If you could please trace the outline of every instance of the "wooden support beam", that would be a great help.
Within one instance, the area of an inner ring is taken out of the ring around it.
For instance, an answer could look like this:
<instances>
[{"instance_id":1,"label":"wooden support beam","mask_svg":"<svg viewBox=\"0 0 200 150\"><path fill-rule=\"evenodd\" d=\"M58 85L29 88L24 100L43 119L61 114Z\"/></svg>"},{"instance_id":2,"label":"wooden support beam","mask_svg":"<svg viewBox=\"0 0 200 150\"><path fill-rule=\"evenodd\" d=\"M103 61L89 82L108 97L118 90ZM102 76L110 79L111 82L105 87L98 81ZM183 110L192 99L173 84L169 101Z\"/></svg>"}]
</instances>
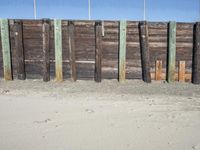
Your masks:
<instances>
[{"instance_id":1,"label":"wooden support beam","mask_svg":"<svg viewBox=\"0 0 200 150\"><path fill-rule=\"evenodd\" d=\"M0 20L1 30L1 37L2 47L3 61L4 75L4 79L7 80L12 80L12 75L11 60L11 51L10 47L9 32L9 24L8 19L2 19Z\"/></svg>"},{"instance_id":2,"label":"wooden support beam","mask_svg":"<svg viewBox=\"0 0 200 150\"><path fill-rule=\"evenodd\" d=\"M140 31L140 39L141 55L142 71L143 81L149 83L151 83L151 79L150 66L150 60L149 62L150 57L149 46L148 35L149 37L148 32L148 25L146 21L142 22L141 21L139 27Z\"/></svg>"},{"instance_id":3,"label":"wooden support beam","mask_svg":"<svg viewBox=\"0 0 200 150\"><path fill-rule=\"evenodd\" d=\"M162 61L161 60L157 60L156 62L156 66L155 69L156 67L155 72L155 80L162 80Z\"/></svg>"},{"instance_id":4,"label":"wooden support beam","mask_svg":"<svg viewBox=\"0 0 200 150\"><path fill-rule=\"evenodd\" d=\"M119 80L120 82L124 82L126 78L126 34L127 22L123 20L121 21L120 22L120 32L119 36L120 34L119 49Z\"/></svg>"},{"instance_id":5,"label":"wooden support beam","mask_svg":"<svg viewBox=\"0 0 200 150\"><path fill-rule=\"evenodd\" d=\"M75 30L74 23L71 21L68 22L68 27L69 43L69 59L70 63L71 77L72 81L76 81L77 79L76 69L75 54L75 41L74 37L75 38L74 36L75 32L74 34Z\"/></svg>"},{"instance_id":6,"label":"wooden support beam","mask_svg":"<svg viewBox=\"0 0 200 150\"><path fill-rule=\"evenodd\" d=\"M14 38L16 53L17 73L17 78L20 80L25 80L26 77L25 72L24 54L24 50L23 35L23 25L21 20L14 20L14 25L13 30L14 34Z\"/></svg>"},{"instance_id":7,"label":"wooden support beam","mask_svg":"<svg viewBox=\"0 0 200 150\"><path fill-rule=\"evenodd\" d=\"M55 61L56 77L56 81L59 81L57 82L63 81L63 72L62 57L62 21L59 19L55 19L54 22L54 34L55 50Z\"/></svg>"},{"instance_id":8,"label":"wooden support beam","mask_svg":"<svg viewBox=\"0 0 200 150\"><path fill-rule=\"evenodd\" d=\"M168 65L167 72L167 80L168 82L172 82L175 81L175 75L176 71L175 67L176 59L176 22L172 21L174 22L170 22L169 25L169 38L168 42L169 40L168 45L168 63L167 67Z\"/></svg>"},{"instance_id":9,"label":"wooden support beam","mask_svg":"<svg viewBox=\"0 0 200 150\"><path fill-rule=\"evenodd\" d=\"M194 34L195 36L194 41L195 39L194 44L193 59L193 64L192 79L192 83L195 84L200 84L200 22L198 22L197 24L196 22L195 28L195 32Z\"/></svg>"},{"instance_id":10,"label":"wooden support beam","mask_svg":"<svg viewBox=\"0 0 200 150\"><path fill-rule=\"evenodd\" d=\"M48 19L44 19L43 21L42 30L43 46L43 57L44 61L43 64L43 81L46 82L50 81L50 20Z\"/></svg>"},{"instance_id":11,"label":"wooden support beam","mask_svg":"<svg viewBox=\"0 0 200 150\"><path fill-rule=\"evenodd\" d=\"M185 61L179 61L179 65L178 78L179 82L185 82Z\"/></svg>"},{"instance_id":12,"label":"wooden support beam","mask_svg":"<svg viewBox=\"0 0 200 150\"><path fill-rule=\"evenodd\" d=\"M97 82L101 82L101 77L102 69L101 64L102 66L101 62L102 58L102 28L101 24L102 25L100 21L98 22L96 22L95 25L95 81Z\"/></svg>"}]
</instances>

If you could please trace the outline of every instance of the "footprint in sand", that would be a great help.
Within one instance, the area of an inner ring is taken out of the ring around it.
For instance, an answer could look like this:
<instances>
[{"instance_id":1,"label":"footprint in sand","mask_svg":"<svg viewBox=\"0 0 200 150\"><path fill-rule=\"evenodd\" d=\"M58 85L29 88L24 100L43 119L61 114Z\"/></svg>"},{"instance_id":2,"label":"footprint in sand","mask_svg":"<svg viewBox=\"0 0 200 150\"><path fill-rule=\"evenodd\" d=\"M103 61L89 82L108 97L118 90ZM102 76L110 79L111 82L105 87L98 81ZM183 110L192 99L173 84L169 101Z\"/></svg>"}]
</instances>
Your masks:
<instances>
[{"instance_id":1,"label":"footprint in sand","mask_svg":"<svg viewBox=\"0 0 200 150\"><path fill-rule=\"evenodd\" d=\"M94 113L94 110L90 109L85 109L85 112L90 113Z\"/></svg>"},{"instance_id":2,"label":"footprint in sand","mask_svg":"<svg viewBox=\"0 0 200 150\"><path fill-rule=\"evenodd\" d=\"M41 124L42 123L46 123L52 120L48 118L46 120L38 121L34 121L33 123Z\"/></svg>"},{"instance_id":3,"label":"footprint in sand","mask_svg":"<svg viewBox=\"0 0 200 150\"><path fill-rule=\"evenodd\" d=\"M10 92L10 90L5 90L1 91L1 94L6 94Z\"/></svg>"},{"instance_id":4,"label":"footprint in sand","mask_svg":"<svg viewBox=\"0 0 200 150\"><path fill-rule=\"evenodd\" d=\"M200 144L196 144L198 145L193 145L192 148L194 150L200 150Z\"/></svg>"}]
</instances>

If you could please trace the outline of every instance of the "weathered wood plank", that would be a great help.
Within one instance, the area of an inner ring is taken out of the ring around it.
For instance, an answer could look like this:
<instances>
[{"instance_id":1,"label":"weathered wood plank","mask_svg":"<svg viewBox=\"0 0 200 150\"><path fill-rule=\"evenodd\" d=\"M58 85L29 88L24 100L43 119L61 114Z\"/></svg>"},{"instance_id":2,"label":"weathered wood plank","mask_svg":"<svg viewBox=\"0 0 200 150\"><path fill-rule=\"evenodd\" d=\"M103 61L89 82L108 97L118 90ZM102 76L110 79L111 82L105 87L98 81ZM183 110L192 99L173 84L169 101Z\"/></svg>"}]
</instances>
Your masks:
<instances>
[{"instance_id":1,"label":"weathered wood plank","mask_svg":"<svg viewBox=\"0 0 200 150\"><path fill-rule=\"evenodd\" d=\"M50 20L46 19L44 19L43 22L42 30L43 46L43 58L44 56L43 60L44 58L43 67L43 81L47 82L50 81Z\"/></svg>"},{"instance_id":2,"label":"weathered wood plank","mask_svg":"<svg viewBox=\"0 0 200 150\"><path fill-rule=\"evenodd\" d=\"M179 61L179 65L178 78L179 82L185 82L185 65L186 67L185 61Z\"/></svg>"},{"instance_id":3,"label":"weathered wood plank","mask_svg":"<svg viewBox=\"0 0 200 150\"><path fill-rule=\"evenodd\" d=\"M56 60L55 64L56 76L56 81L63 81L63 69L62 58L63 60L62 55L62 24L61 26L62 22L60 19L55 19L54 22L54 34L55 50L55 62Z\"/></svg>"},{"instance_id":4,"label":"weathered wood plank","mask_svg":"<svg viewBox=\"0 0 200 150\"><path fill-rule=\"evenodd\" d=\"M161 60L157 60L156 62L155 75L155 80L162 80L162 61Z\"/></svg>"},{"instance_id":5,"label":"weathered wood plank","mask_svg":"<svg viewBox=\"0 0 200 150\"><path fill-rule=\"evenodd\" d=\"M2 47L3 61L4 77L5 80L12 80L12 75L11 60L11 51L10 47L9 34L9 24L8 19L2 19L0 20L1 30L1 37Z\"/></svg>"},{"instance_id":6,"label":"weathered wood plank","mask_svg":"<svg viewBox=\"0 0 200 150\"><path fill-rule=\"evenodd\" d=\"M142 71L143 81L149 83L151 82L150 66L150 55L149 48L148 33L148 25L146 21L145 22L141 22L139 27L140 29L140 39L141 55L142 67Z\"/></svg>"},{"instance_id":7,"label":"weathered wood plank","mask_svg":"<svg viewBox=\"0 0 200 150\"><path fill-rule=\"evenodd\" d=\"M14 20L13 33L14 31L14 38L16 53L17 73L17 78L20 80L25 80L26 77L25 72L24 54L24 49L23 38L22 25L23 27L22 22L21 20Z\"/></svg>"},{"instance_id":8,"label":"weathered wood plank","mask_svg":"<svg viewBox=\"0 0 200 150\"><path fill-rule=\"evenodd\" d=\"M76 81L77 79L76 69L75 50L75 38L74 40L75 36L74 38L75 27L73 22L71 21L69 21L68 24L68 33L69 39L68 37L69 43L69 57L70 65L71 77L72 81Z\"/></svg>"},{"instance_id":9,"label":"weathered wood plank","mask_svg":"<svg viewBox=\"0 0 200 150\"><path fill-rule=\"evenodd\" d=\"M119 49L119 81L121 82L125 81L126 77L126 40L127 22L123 20L121 21L120 22L120 32L119 30L120 34Z\"/></svg>"},{"instance_id":10,"label":"weathered wood plank","mask_svg":"<svg viewBox=\"0 0 200 150\"><path fill-rule=\"evenodd\" d=\"M101 62L102 58L102 25L100 21L98 22L96 22L95 27L95 77L94 77L96 82L101 82L101 78L102 74L101 76L102 70Z\"/></svg>"},{"instance_id":11,"label":"weathered wood plank","mask_svg":"<svg viewBox=\"0 0 200 150\"><path fill-rule=\"evenodd\" d=\"M167 72L167 80L168 82L172 82L175 81L175 73L176 69L175 71L176 55L176 22L170 22L169 25L169 35L168 50L168 63L167 67L168 65Z\"/></svg>"},{"instance_id":12,"label":"weathered wood plank","mask_svg":"<svg viewBox=\"0 0 200 150\"><path fill-rule=\"evenodd\" d=\"M194 45L193 60L193 64L192 79L192 83L195 84L200 84L200 22L198 22L197 24L196 22L195 29L195 40Z\"/></svg>"}]
</instances>

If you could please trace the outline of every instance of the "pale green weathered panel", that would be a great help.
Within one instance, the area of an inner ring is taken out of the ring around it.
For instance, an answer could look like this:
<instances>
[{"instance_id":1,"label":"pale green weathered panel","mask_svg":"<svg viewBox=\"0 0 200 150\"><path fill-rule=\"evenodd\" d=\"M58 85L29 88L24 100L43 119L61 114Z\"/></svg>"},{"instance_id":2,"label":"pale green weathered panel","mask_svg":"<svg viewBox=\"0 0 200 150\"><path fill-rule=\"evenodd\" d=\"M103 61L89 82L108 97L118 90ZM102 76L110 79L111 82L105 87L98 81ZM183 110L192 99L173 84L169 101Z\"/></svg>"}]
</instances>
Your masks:
<instances>
[{"instance_id":1,"label":"pale green weathered panel","mask_svg":"<svg viewBox=\"0 0 200 150\"><path fill-rule=\"evenodd\" d=\"M11 63L10 47L9 34L9 28L8 19L2 19L0 20L1 32L1 37L2 47L3 61L4 75L4 79L7 80L12 80L12 76Z\"/></svg>"},{"instance_id":2,"label":"pale green weathered panel","mask_svg":"<svg viewBox=\"0 0 200 150\"><path fill-rule=\"evenodd\" d=\"M119 50L119 81L122 82L120 81L125 81L126 77L126 34L127 22L123 20L121 21L120 22L120 41L119 45L120 43Z\"/></svg>"},{"instance_id":3,"label":"pale green weathered panel","mask_svg":"<svg viewBox=\"0 0 200 150\"><path fill-rule=\"evenodd\" d=\"M167 81L169 82L173 82L175 79L175 75L176 71L175 67L176 61L176 22L172 21L174 22L170 22L169 25L169 39L168 48L169 46L168 53L168 68Z\"/></svg>"},{"instance_id":4,"label":"pale green weathered panel","mask_svg":"<svg viewBox=\"0 0 200 150\"><path fill-rule=\"evenodd\" d=\"M55 63L56 77L56 81L63 81L63 73L62 58L62 21L59 19L55 19L54 22L54 34L55 50Z\"/></svg>"}]
</instances>

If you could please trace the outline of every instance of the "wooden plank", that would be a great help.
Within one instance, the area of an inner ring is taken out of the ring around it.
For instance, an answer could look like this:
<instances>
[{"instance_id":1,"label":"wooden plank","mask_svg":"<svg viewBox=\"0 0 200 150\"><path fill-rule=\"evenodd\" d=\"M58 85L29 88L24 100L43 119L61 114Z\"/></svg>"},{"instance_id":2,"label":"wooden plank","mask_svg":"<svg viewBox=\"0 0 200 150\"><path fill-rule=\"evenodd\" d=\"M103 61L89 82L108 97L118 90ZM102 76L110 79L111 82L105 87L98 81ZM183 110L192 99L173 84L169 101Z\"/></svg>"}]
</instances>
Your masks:
<instances>
[{"instance_id":1,"label":"wooden plank","mask_svg":"<svg viewBox=\"0 0 200 150\"><path fill-rule=\"evenodd\" d=\"M54 22L54 34L55 50L55 63L56 81L63 81L63 72L62 57L62 25L61 27L62 21L59 19L55 19Z\"/></svg>"},{"instance_id":2,"label":"wooden plank","mask_svg":"<svg viewBox=\"0 0 200 150\"><path fill-rule=\"evenodd\" d=\"M148 35L149 37L148 32L148 25L146 21L142 22L141 22L139 26L140 30L140 39L141 55L142 67L142 71L143 81L149 83L151 83L150 65L150 59L149 61L150 57L149 46Z\"/></svg>"},{"instance_id":3,"label":"wooden plank","mask_svg":"<svg viewBox=\"0 0 200 150\"><path fill-rule=\"evenodd\" d=\"M194 32L195 37L193 54L193 64L192 79L192 83L195 84L200 84L200 22L198 22L197 24L196 22L195 29L195 34Z\"/></svg>"},{"instance_id":4,"label":"wooden plank","mask_svg":"<svg viewBox=\"0 0 200 150\"><path fill-rule=\"evenodd\" d=\"M22 26L22 21L20 20L14 20L13 33L14 31L14 38L16 53L16 62L17 66L16 64L17 70L17 78L20 80L25 80L26 77L25 72L24 54L24 50L23 35L22 28L23 24Z\"/></svg>"},{"instance_id":5,"label":"wooden plank","mask_svg":"<svg viewBox=\"0 0 200 150\"><path fill-rule=\"evenodd\" d=\"M102 66L101 62L102 60L102 25L100 21L98 22L96 22L95 25L95 77L94 77L96 82L101 82Z\"/></svg>"},{"instance_id":6,"label":"wooden plank","mask_svg":"<svg viewBox=\"0 0 200 150\"><path fill-rule=\"evenodd\" d=\"M12 80L12 76L11 61L11 51L10 47L9 34L9 24L8 19L2 19L0 20L1 26L1 37L2 47L3 61L4 77L5 80Z\"/></svg>"},{"instance_id":7,"label":"wooden plank","mask_svg":"<svg viewBox=\"0 0 200 150\"><path fill-rule=\"evenodd\" d=\"M191 74L189 73L185 73L185 82L191 82ZM179 77L179 75L177 72L175 75L175 80L177 80L178 82L179 78L178 75ZM151 74L151 78L154 79L155 79L155 72L152 72ZM162 73L162 80L165 80L166 78L166 77L165 73Z\"/></svg>"},{"instance_id":8,"label":"wooden plank","mask_svg":"<svg viewBox=\"0 0 200 150\"><path fill-rule=\"evenodd\" d=\"M75 33L74 34L75 30L75 27L73 22L71 21L69 21L68 23L68 27L69 43L69 57L70 65L71 77L72 81L76 81L77 79L76 69L75 50L75 41L74 37Z\"/></svg>"},{"instance_id":9,"label":"wooden plank","mask_svg":"<svg viewBox=\"0 0 200 150\"><path fill-rule=\"evenodd\" d=\"M50 81L50 20L46 19L43 20L42 30L43 46L43 60L44 58L43 67L43 81L46 82Z\"/></svg>"},{"instance_id":10,"label":"wooden plank","mask_svg":"<svg viewBox=\"0 0 200 150\"><path fill-rule=\"evenodd\" d=\"M161 60L157 60L156 63L155 76L155 80L162 80L162 61Z\"/></svg>"},{"instance_id":11,"label":"wooden plank","mask_svg":"<svg viewBox=\"0 0 200 150\"><path fill-rule=\"evenodd\" d=\"M167 81L170 82L171 82L175 81L175 73L176 69L175 71L176 55L176 22L172 21L174 22L170 22L169 25L169 35L168 50L168 63L167 67L168 65L167 72Z\"/></svg>"},{"instance_id":12,"label":"wooden plank","mask_svg":"<svg viewBox=\"0 0 200 150\"><path fill-rule=\"evenodd\" d=\"M186 64L185 66L185 61L179 61L179 65L178 78L179 82L185 82L185 68Z\"/></svg>"},{"instance_id":13,"label":"wooden plank","mask_svg":"<svg viewBox=\"0 0 200 150\"><path fill-rule=\"evenodd\" d=\"M126 36L127 26L127 22L125 20L121 20L120 23L120 34L119 49L119 81L121 82L125 81L126 77Z\"/></svg>"}]
</instances>

